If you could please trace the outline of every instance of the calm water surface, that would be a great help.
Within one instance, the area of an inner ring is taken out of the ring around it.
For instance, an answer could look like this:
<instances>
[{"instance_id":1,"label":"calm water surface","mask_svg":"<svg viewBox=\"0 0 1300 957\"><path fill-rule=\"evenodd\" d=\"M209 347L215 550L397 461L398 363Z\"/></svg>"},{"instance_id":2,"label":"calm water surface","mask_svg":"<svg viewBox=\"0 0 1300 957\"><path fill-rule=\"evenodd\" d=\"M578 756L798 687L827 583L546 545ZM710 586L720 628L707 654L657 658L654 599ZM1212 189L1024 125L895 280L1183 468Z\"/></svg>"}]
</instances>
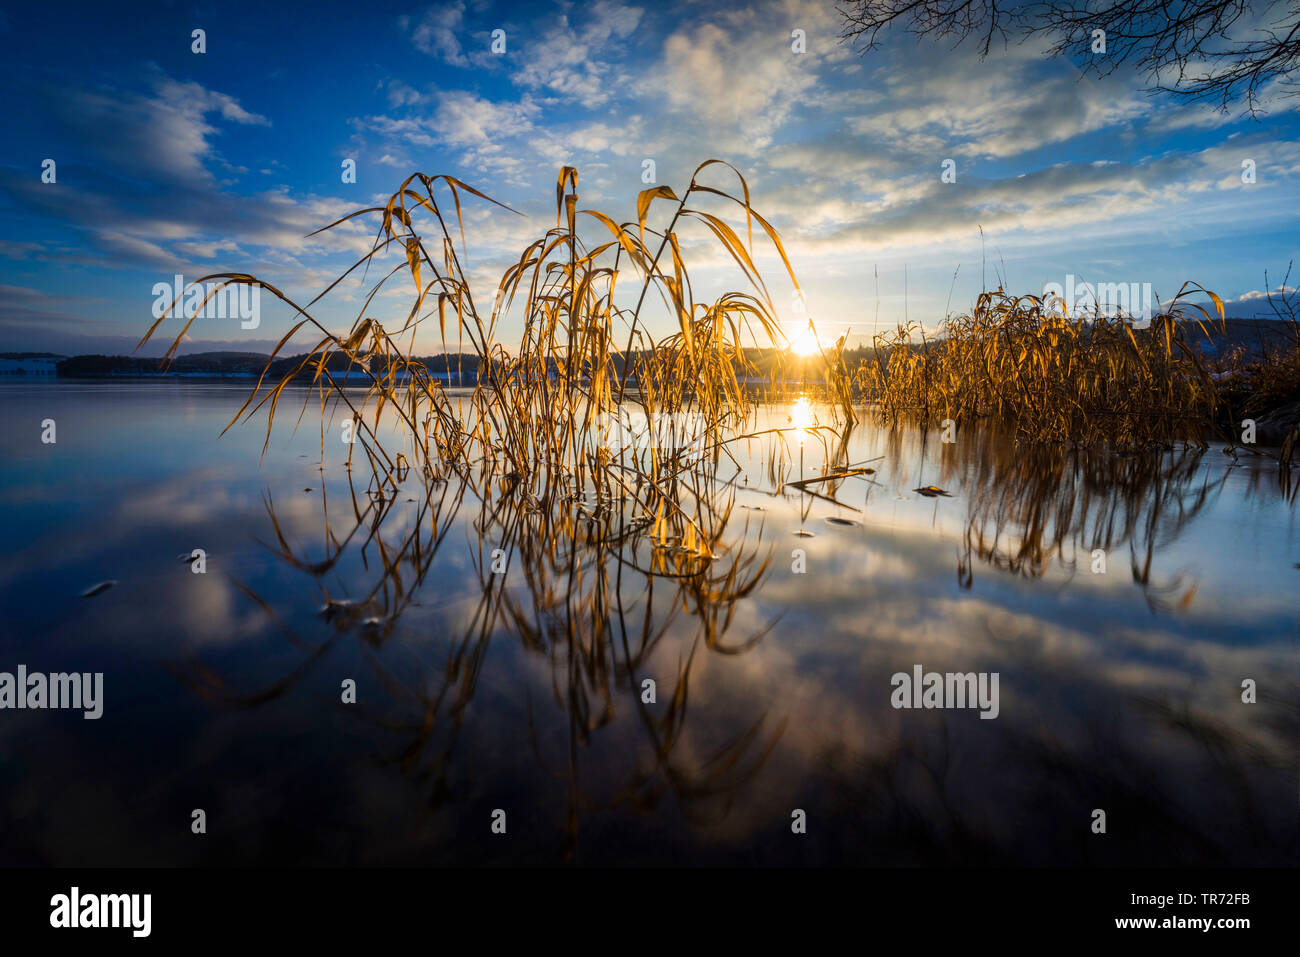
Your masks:
<instances>
[{"instance_id":1,"label":"calm water surface","mask_svg":"<svg viewBox=\"0 0 1300 957\"><path fill-rule=\"evenodd\" d=\"M332 421L322 468L318 411L281 419L262 458L263 419L216 437L246 395L244 384L4 382L0 474L0 670L104 672L104 717L92 722L70 711L0 711L0 865L357 864L1296 864L1300 609L1298 514L1265 462L1176 449L1154 457L1038 457L973 426L947 446L934 434L857 425L839 461L877 470L842 482L829 502L778 484L818 474L824 454L815 436L791 442L773 469L762 441L743 447L722 549L705 581L686 588L613 563L597 604L598 570L526 533L484 615L494 530L483 536L480 505L450 482L426 490L413 480L381 508L350 483ZM891 707L891 675L913 670L999 673L1000 715ZM759 428L805 424L806 408L767 408ZM595 623L616 592L625 600L611 639ZM730 577L742 594L719 604L708 596ZM208 556L201 576L180 558L198 547ZM57 421L57 444L41 444L41 420ZM192 809L206 810L208 833L190 833ZM1093 809L1106 810L1107 834L1091 833ZM1242 680L1257 682L1257 704L1242 703ZM506 811L507 834L490 833L494 810ZM90 599L79 595L106 578L118 585ZM357 682L357 704L340 701L345 679ZM794 810L806 812L807 834L791 833ZM656 703L641 702L644 679L656 681ZM952 494L928 499L912 490L929 484ZM1095 548L1105 550L1106 573L1093 573Z\"/></svg>"}]
</instances>

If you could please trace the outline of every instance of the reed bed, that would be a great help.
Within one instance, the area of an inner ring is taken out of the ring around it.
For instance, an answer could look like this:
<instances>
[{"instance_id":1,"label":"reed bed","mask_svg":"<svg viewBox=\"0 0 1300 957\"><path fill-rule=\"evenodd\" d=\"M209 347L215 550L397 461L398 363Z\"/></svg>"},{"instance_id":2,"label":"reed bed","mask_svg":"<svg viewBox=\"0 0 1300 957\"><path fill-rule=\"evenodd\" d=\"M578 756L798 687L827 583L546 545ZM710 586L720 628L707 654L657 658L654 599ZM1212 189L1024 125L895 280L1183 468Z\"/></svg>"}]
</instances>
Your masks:
<instances>
[{"instance_id":1,"label":"reed bed","mask_svg":"<svg viewBox=\"0 0 1300 957\"><path fill-rule=\"evenodd\" d=\"M498 479L533 496L590 491L604 501L630 499L664 542L679 541L706 556L710 537L708 506L687 488L701 463L717 464L744 432L755 403L798 393L833 407L849 423L866 402L886 419L908 416L933 421L994 417L1033 442L1137 448L1171 442L1211 420L1219 404L1214 378L1190 339L1216 318L1188 295L1205 293L1223 324L1222 300L1196 284L1186 284L1167 310L1139 330L1127 316L1066 316L1039 297L985 291L970 314L948 318L942 336L929 340L915 323L875 338L874 358L850 369L843 337L809 361L792 357L754 251L755 231L778 256L796 292L800 287L777 231L752 207L746 179L727 163L710 159L697 168L681 197L666 184L639 192L636 221L618 222L599 210L578 207L578 172L565 166L555 182L555 224L529 243L500 277L491 304L477 301L467 279L462 199L503 205L452 176L410 175L383 206L361 209L322 229L367 216L379 222L372 248L312 301L301 306L269 283L251 275L228 273L203 277L210 298L230 283L260 286L295 310L295 321L275 349L248 400L230 424L265 410L268 441L286 387L308 375L322 412L340 410L355 421L361 452L381 477L412 463L436 473L449 470L479 487ZM453 408L441 383L415 356L416 335L435 323L444 352L452 335L479 359L469 409ZM636 452L608 447L601 427L631 406L651 421L690 413L698 428L684 449L657 448ZM681 238L688 226L718 245L736 265L743 287L703 303L695 298ZM332 333L310 313L343 279L393 259L346 333ZM410 309L393 321L371 315L373 300L389 282L410 283ZM375 432L385 408L399 416L407 442L401 454L390 454ZM269 369L289 343L306 332L317 336L313 348L274 378ZM497 332L505 315L521 319L522 335L508 349ZM345 388L334 372L343 365L364 372L366 388ZM648 224L653 209L672 210L662 229ZM185 323L166 355L172 357L190 326ZM170 311L143 337L150 340Z\"/></svg>"},{"instance_id":2,"label":"reed bed","mask_svg":"<svg viewBox=\"0 0 1300 957\"><path fill-rule=\"evenodd\" d=\"M491 304L477 302L466 277L462 197L473 197L513 211L452 176L411 175L382 207L361 209L323 229L368 215L380 221L372 249L310 303L299 305L271 284L252 275L227 273L202 278L212 296L229 284L253 284L293 308L296 320L274 349L266 370L297 335L314 333L315 346L275 381L265 371L230 425L265 410L268 441L287 386L308 373L322 415L339 410L354 420L361 451L382 483L392 484L395 470L413 464L433 474L453 473L486 496L498 480L506 492L538 499L593 494L600 502L630 503L634 521L650 523L658 544L706 557L716 536L710 501L714 470L740 438L756 397L742 382L756 372L748 353L780 346L784 339L768 289L753 259L755 231L776 250L796 291L799 286L777 232L752 206L744 176L720 160L699 165L681 197L666 185L639 193L636 222L618 222L599 210L578 208L578 172L565 166L555 183L556 224L530 243L502 275ZM435 322L445 351L452 330L480 359L480 372L466 408L454 408L445 389L414 356L415 334ZM734 259L746 287L707 302L695 301L680 234L689 225L701 230ZM333 334L309 312L345 278L376 263L392 251L402 258L373 288L348 332ZM625 407L636 407L649 422L689 413L695 432L681 447L610 448L604 426ZM385 322L368 314L376 294L391 280L411 282L411 309L396 322ZM380 416L388 408L400 419L406 443L403 452L391 453L378 438ZM522 317L523 335L511 351L498 338L498 324L514 308ZM368 378L365 389L348 386L334 375L341 358ZM656 341L646 318L657 308L676 330ZM657 230L646 222L655 202L673 209L666 227ZM730 190L702 181L702 176L730 171L737 182ZM603 237L591 246L578 235L580 219ZM192 321L182 326L166 355L172 357ZM738 216L734 226L712 207L720 206ZM170 310L144 335L144 344L171 314Z\"/></svg>"},{"instance_id":3,"label":"reed bed","mask_svg":"<svg viewBox=\"0 0 1300 957\"><path fill-rule=\"evenodd\" d=\"M1200 442L1199 429L1212 418L1218 400L1213 377L1189 338L1195 329L1207 336L1216 318L1204 307L1187 301L1187 295L1200 291L1211 299L1220 325L1224 318L1222 301L1215 294L1189 282L1165 312L1151 319L1149 328L1137 329L1129 316L1071 316L1037 296L1012 296L1000 290L982 292L972 313L947 319L941 337L928 340L918 325L900 326L895 332L875 337L875 357L858 368L855 383L861 395L877 404L885 419L912 415L929 422L989 417L1012 426L1023 439L1042 443L1084 445L1106 444L1121 449L1144 448L1185 436Z\"/></svg>"},{"instance_id":4,"label":"reed bed","mask_svg":"<svg viewBox=\"0 0 1300 957\"><path fill-rule=\"evenodd\" d=\"M1263 440L1276 442L1280 447L1278 458L1283 469L1289 470L1300 447L1300 294L1289 285L1292 270L1289 265L1279 289L1268 289L1267 299L1278 334L1258 342L1254 351L1239 347L1216 362L1215 372L1224 400L1221 418L1229 431L1247 419L1256 421Z\"/></svg>"}]
</instances>

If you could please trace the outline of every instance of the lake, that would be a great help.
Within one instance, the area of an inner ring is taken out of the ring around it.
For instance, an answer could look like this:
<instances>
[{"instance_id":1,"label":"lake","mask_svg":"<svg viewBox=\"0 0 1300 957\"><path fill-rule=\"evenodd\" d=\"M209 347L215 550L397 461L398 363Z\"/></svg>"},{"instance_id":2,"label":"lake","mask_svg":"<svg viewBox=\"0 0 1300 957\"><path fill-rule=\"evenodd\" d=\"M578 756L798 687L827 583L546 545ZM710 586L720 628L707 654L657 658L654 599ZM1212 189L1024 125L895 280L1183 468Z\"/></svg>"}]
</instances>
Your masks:
<instances>
[{"instance_id":1,"label":"lake","mask_svg":"<svg viewBox=\"0 0 1300 957\"><path fill-rule=\"evenodd\" d=\"M978 423L961 427L950 444L938 432L860 422L837 442L836 464L864 470L839 482L789 485L819 475L827 455L817 434L791 432L735 443L718 546L710 561L689 568L641 540L611 553L589 546L607 516L596 502L510 504L509 520L491 515L453 477L427 484L407 474L395 494L350 485L335 419L322 430L318 406L291 390L263 456L264 417L219 434L246 397L245 382L25 380L0 383L5 423L0 471L0 671L103 673L103 716L88 721L76 710L0 710L0 863L7 865L731 864L748 865L1290 865L1298 862L1296 744L1300 736L1300 544L1295 503L1267 459L1179 447L1144 456L1031 451ZM909 684L918 673L984 675L985 707L955 706L948 685L931 708ZM830 412L801 405L761 408L755 430L831 423ZM516 535L496 557L497 532L513 521ZM49 418L57 441L41 442Z\"/></svg>"}]
</instances>

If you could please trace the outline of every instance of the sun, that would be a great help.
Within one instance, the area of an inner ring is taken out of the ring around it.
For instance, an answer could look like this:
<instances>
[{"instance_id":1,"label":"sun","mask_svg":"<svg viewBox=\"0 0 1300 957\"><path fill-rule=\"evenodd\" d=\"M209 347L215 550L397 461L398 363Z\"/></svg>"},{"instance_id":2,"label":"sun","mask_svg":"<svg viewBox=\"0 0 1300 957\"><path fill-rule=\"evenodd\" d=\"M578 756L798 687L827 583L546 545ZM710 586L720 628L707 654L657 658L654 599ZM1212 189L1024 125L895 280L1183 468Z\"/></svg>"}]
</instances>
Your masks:
<instances>
[{"instance_id":1,"label":"sun","mask_svg":"<svg viewBox=\"0 0 1300 957\"><path fill-rule=\"evenodd\" d=\"M820 350L820 345L816 336L811 329L805 328L791 339L791 350L796 356L806 357L818 354Z\"/></svg>"}]
</instances>

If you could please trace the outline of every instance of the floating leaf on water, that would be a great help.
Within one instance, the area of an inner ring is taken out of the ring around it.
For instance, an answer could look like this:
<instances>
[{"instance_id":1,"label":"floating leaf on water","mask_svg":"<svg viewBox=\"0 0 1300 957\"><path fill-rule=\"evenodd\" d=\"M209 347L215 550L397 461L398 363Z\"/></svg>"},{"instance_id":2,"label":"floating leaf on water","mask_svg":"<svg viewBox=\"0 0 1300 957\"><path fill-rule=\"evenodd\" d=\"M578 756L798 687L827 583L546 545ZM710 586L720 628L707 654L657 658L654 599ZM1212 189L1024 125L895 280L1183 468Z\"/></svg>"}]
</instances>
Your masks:
<instances>
[{"instance_id":1,"label":"floating leaf on water","mask_svg":"<svg viewBox=\"0 0 1300 957\"><path fill-rule=\"evenodd\" d=\"M96 596L109 589L117 584L117 580L107 580L98 583L85 590L81 595L82 598L88 598Z\"/></svg>"},{"instance_id":2,"label":"floating leaf on water","mask_svg":"<svg viewBox=\"0 0 1300 957\"><path fill-rule=\"evenodd\" d=\"M824 520L830 524L843 527L855 527L859 524L855 521L835 516L828 516Z\"/></svg>"},{"instance_id":3,"label":"floating leaf on water","mask_svg":"<svg viewBox=\"0 0 1300 957\"><path fill-rule=\"evenodd\" d=\"M913 489L913 491L925 497L951 497L951 493L932 485Z\"/></svg>"}]
</instances>

